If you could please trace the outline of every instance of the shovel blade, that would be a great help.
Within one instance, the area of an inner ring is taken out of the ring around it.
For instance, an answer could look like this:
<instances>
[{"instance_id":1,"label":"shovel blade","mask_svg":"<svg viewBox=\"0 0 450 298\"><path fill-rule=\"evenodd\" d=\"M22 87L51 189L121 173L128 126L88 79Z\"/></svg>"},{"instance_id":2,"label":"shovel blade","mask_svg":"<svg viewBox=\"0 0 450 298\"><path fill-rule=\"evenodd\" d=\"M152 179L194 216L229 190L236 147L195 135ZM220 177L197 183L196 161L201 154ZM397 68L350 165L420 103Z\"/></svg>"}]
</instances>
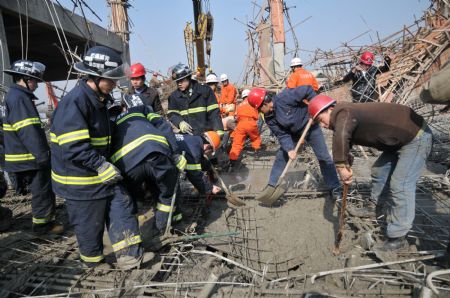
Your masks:
<instances>
[{"instance_id":1,"label":"shovel blade","mask_svg":"<svg viewBox=\"0 0 450 298\"><path fill-rule=\"evenodd\" d=\"M280 183L275 189L271 195L267 197L263 198L262 197L259 201L264 205L268 206L272 206L286 191L286 184L284 183Z\"/></svg>"},{"instance_id":2,"label":"shovel blade","mask_svg":"<svg viewBox=\"0 0 450 298\"><path fill-rule=\"evenodd\" d=\"M230 193L226 195L226 197L227 201L234 205L239 207L240 206L244 206L246 205L244 201L240 199L235 195L231 193Z\"/></svg>"}]
</instances>

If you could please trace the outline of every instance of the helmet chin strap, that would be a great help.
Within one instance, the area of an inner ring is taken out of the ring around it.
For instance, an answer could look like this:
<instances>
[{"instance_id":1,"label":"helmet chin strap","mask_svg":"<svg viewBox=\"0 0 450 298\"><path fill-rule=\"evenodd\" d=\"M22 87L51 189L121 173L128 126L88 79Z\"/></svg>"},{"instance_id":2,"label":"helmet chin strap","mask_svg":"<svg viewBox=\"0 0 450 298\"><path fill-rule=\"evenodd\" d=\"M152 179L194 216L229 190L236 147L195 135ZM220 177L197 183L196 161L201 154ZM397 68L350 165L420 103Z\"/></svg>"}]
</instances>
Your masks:
<instances>
[{"instance_id":1,"label":"helmet chin strap","mask_svg":"<svg viewBox=\"0 0 450 298\"><path fill-rule=\"evenodd\" d=\"M100 88L99 86L100 82L100 81L102 78L97 76L93 78L94 83L97 89L96 93L100 98L102 102L106 96L107 98L108 94L103 93Z\"/></svg>"}]
</instances>

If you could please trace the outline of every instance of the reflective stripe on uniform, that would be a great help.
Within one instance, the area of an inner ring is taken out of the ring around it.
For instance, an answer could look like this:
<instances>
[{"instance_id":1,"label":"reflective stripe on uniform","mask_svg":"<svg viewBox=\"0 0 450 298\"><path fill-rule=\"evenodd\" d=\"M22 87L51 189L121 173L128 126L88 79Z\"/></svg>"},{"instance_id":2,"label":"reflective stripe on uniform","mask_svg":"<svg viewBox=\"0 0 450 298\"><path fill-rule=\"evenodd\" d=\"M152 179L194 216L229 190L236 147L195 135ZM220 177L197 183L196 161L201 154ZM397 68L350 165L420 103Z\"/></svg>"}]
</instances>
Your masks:
<instances>
[{"instance_id":1,"label":"reflective stripe on uniform","mask_svg":"<svg viewBox=\"0 0 450 298\"><path fill-rule=\"evenodd\" d=\"M178 213L180 214L175 215L172 217L172 221L178 221L182 220L182 213Z\"/></svg>"},{"instance_id":2,"label":"reflective stripe on uniform","mask_svg":"<svg viewBox=\"0 0 450 298\"><path fill-rule=\"evenodd\" d=\"M156 208L157 210L168 213L171 211L171 207L170 205L166 205L161 203L157 203Z\"/></svg>"},{"instance_id":3,"label":"reflective stripe on uniform","mask_svg":"<svg viewBox=\"0 0 450 298\"><path fill-rule=\"evenodd\" d=\"M46 224L55 220L55 216L54 214L47 217L43 218L37 218L33 217L32 219L32 223L35 224Z\"/></svg>"},{"instance_id":4,"label":"reflective stripe on uniform","mask_svg":"<svg viewBox=\"0 0 450 298\"><path fill-rule=\"evenodd\" d=\"M92 257L85 256L81 254L80 253L80 258L85 262L94 263L101 262L104 258L104 256L103 255Z\"/></svg>"},{"instance_id":5,"label":"reflective stripe on uniform","mask_svg":"<svg viewBox=\"0 0 450 298\"><path fill-rule=\"evenodd\" d=\"M26 154L5 154L5 161L13 162L18 161L24 161L31 160L35 160L35 157L30 153Z\"/></svg>"},{"instance_id":6,"label":"reflective stripe on uniform","mask_svg":"<svg viewBox=\"0 0 450 298\"><path fill-rule=\"evenodd\" d=\"M70 132L57 136L57 135L53 133L51 133L51 141L60 145L79 140L87 139L91 138L90 137L88 129L81 129L83 130L78 130ZM52 134L53 134L53 140L52 138Z\"/></svg>"},{"instance_id":7,"label":"reflective stripe on uniform","mask_svg":"<svg viewBox=\"0 0 450 298\"><path fill-rule=\"evenodd\" d=\"M187 164L186 169L187 170L192 170L190 171L197 170L201 170L201 164Z\"/></svg>"},{"instance_id":8,"label":"reflective stripe on uniform","mask_svg":"<svg viewBox=\"0 0 450 298\"><path fill-rule=\"evenodd\" d=\"M169 145L165 137L151 134L145 134L124 146L112 155L110 159L114 163L116 162L127 154L141 145L145 142L148 141L156 141L166 145L166 146L170 146Z\"/></svg>"},{"instance_id":9,"label":"reflective stripe on uniform","mask_svg":"<svg viewBox=\"0 0 450 298\"><path fill-rule=\"evenodd\" d=\"M220 108L219 107L219 105L217 104L212 104L214 105L210 105L206 107L206 111L208 112L212 110Z\"/></svg>"},{"instance_id":10,"label":"reflective stripe on uniform","mask_svg":"<svg viewBox=\"0 0 450 298\"><path fill-rule=\"evenodd\" d=\"M180 158L180 159L176 165L177 168L182 169L186 167L187 161L185 158Z\"/></svg>"},{"instance_id":11,"label":"reflective stripe on uniform","mask_svg":"<svg viewBox=\"0 0 450 298\"><path fill-rule=\"evenodd\" d=\"M172 113L181 114L179 110L168 110L167 112L168 114Z\"/></svg>"},{"instance_id":12,"label":"reflective stripe on uniform","mask_svg":"<svg viewBox=\"0 0 450 298\"><path fill-rule=\"evenodd\" d=\"M219 136L225 135L223 134L226 133L222 130L218 130L216 131Z\"/></svg>"},{"instance_id":13,"label":"reflective stripe on uniform","mask_svg":"<svg viewBox=\"0 0 450 298\"><path fill-rule=\"evenodd\" d=\"M142 113L131 113L119 119L116 123L118 125L122 123L128 119L134 117L138 117L145 118L145 115Z\"/></svg>"},{"instance_id":14,"label":"reflective stripe on uniform","mask_svg":"<svg viewBox=\"0 0 450 298\"><path fill-rule=\"evenodd\" d=\"M99 184L107 180L114 175L115 175L115 171L113 167L109 166L107 170L96 176L90 176L86 177L80 176L63 176L56 174L53 170L51 175L53 180L61 184L70 185L86 185Z\"/></svg>"},{"instance_id":15,"label":"reflective stripe on uniform","mask_svg":"<svg viewBox=\"0 0 450 298\"><path fill-rule=\"evenodd\" d=\"M104 137L90 138L90 142L92 146L105 146L111 143L111 136L106 136Z\"/></svg>"},{"instance_id":16,"label":"reflective stripe on uniform","mask_svg":"<svg viewBox=\"0 0 450 298\"><path fill-rule=\"evenodd\" d=\"M198 107L196 108L192 108L185 110L168 110L168 113L176 113L184 116L185 115L192 114L196 113L205 112L207 111L207 107ZM218 107L217 103L215 106L218 108ZM210 108L213 109L215 108ZM212 106L214 106L213 104Z\"/></svg>"},{"instance_id":17,"label":"reflective stripe on uniform","mask_svg":"<svg viewBox=\"0 0 450 298\"><path fill-rule=\"evenodd\" d=\"M40 118L36 117L34 118L27 118L10 125L11 124L3 124L3 127L5 131L17 131L24 127L31 125L41 125L42 123L41 124Z\"/></svg>"},{"instance_id":18,"label":"reflective stripe on uniform","mask_svg":"<svg viewBox=\"0 0 450 298\"><path fill-rule=\"evenodd\" d=\"M147 115L147 119L150 121L156 118L161 118L161 116L159 114L155 113L150 113Z\"/></svg>"},{"instance_id":19,"label":"reflective stripe on uniform","mask_svg":"<svg viewBox=\"0 0 450 298\"><path fill-rule=\"evenodd\" d=\"M141 236L139 235L135 235L118 242L114 244L112 244L112 249L113 247L114 252L116 252L129 246L141 243L142 241Z\"/></svg>"}]
</instances>

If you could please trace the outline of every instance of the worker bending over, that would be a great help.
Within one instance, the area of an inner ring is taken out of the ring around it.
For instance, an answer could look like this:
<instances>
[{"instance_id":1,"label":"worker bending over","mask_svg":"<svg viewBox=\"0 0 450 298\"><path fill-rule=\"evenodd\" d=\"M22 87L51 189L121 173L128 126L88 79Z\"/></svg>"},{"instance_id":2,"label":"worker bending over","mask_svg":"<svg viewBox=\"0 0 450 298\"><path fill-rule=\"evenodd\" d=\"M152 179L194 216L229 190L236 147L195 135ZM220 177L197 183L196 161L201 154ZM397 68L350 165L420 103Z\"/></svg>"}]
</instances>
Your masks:
<instances>
[{"instance_id":1,"label":"worker bending over","mask_svg":"<svg viewBox=\"0 0 450 298\"><path fill-rule=\"evenodd\" d=\"M236 128L233 133L233 138L232 147L229 154L230 164L231 170L237 166L239 156L243 149L247 135L250 139L252 148L257 152L261 146L261 138L258 129L258 122L259 114L257 110L252 106L248 102L247 98L250 92L249 88L242 91L243 102L238 106L236 114L237 124Z\"/></svg>"},{"instance_id":2,"label":"worker bending over","mask_svg":"<svg viewBox=\"0 0 450 298\"><path fill-rule=\"evenodd\" d=\"M129 93L124 96L128 101L132 101L136 105L146 105L152 107L153 111L163 116L164 112L161 103L158 91L154 88L146 85L145 83L146 77L146 71L144 67L141 63L137 63L130 66L131 73L130 77L131 85L131 89Z\"/></svg>"},{"instance_id":3,"label":"worker bending over","mask_svg":"<svg viewBox=\"0 0 450 298\"><path fill-rule=\"evenodd\" d=\"M50 174L50 151L44 129L34 102L37 98L33 93L38 87L38 82L42 82L45 69L43 64L26 60L20 60L13 63L10 70L3 70L7 74L12 75L14 83L5 96L6 116L3 123L5 150L5 170L15 176L16 183L20 183L15 189L27 187L22 183L29 183L32 199L32 229L35 234L59 234L63 232L63 226L55 224L55 196L52 190Z\"/></svg>"},{"instance_id":4,"label":"worker bending over","mask_svg":"<svg viewBox=\"0 0 450 298\"><path fill-rule=\"evenodd\" d=\"M416 184L424 167L432 145L432 134L425 120L410 108L402 105L389 103L369 103L364 105L352 103L338 103L333 99L324 95L318 95L309 105L309 114L325 127L334 131L333 140L333 158L342 181L346 184L351 184L353 176L348 159L348 154L352 145L361 145L375 148L383 152L372 166L372 189L371 200L376 205L381 196L389 196L386 234L387 238L381 249L387 251L392 251L409 246L406 237L412 226L415 215L415 202ZM367 216L375 215L375 207L369 207L364 210Z\"/></svg>"},{"instance_id":5,"label":"worker bending over","mask_svg":"<svg viewBox=\"0 0 450 298\"><path fill-rule=\"evenodd\" d=\"M141 238L137 219L133 212L133 202L124 187L118 183L122 178L118 169L107 161L111 151L111 137L112 129L105 104L112 99L110 93L116 85L117 80L124 78L128 67L122 63L121 56L108 47L96 46L88 50L82 61L74 64L74 70L88 77L79 81L75 87L60 101L53 115L51 131L52 171L53 188L56 194L65 199L70 224L74 226L80 251L81 259L87 267L95 267L103 263L103 232L106 224L119 267L125 269L138 267L143 259L143 250L141 246Z\"/></svg>"},{"instance_id":6,"label":"worker bending over","mask_svg":"<svg viewBox=\"0 0 450 298\"><path fill-rule=\"evenodd\" d=\"M176 64L170 71L172 78L177 84L177 89L168 97L168 116L170 121L179 129L181 133L186 134L202 135L204 132L212 130L217 132L219 135L223 135L223 127L220 115L219 107L216 98L212 89L191 79L192 73L189 67L183 64Z\"/></svg>"},{"instance_id":7,"label":"worker bending over","mask_svg":"<svg viewBox=\"0 0 450 298\"><path fill-rule=\"evenodd\" d=\"M155 113L147 106L133 106L133 101L126 104L110 108L111 114L114 120L114 131L112 139L112 148L110 160L121 172L125 179L125 184L134 198L143 197L142 184L145 182L157 199L155 218L155 228L159 234L163 234L166 227L171 209L171 200L174 193L178 174L177 166L181 172L186 166L186 159L178 153L177 144L169 123L164 120L159 114ZM181 213L175 213L175 208L172 212L173 216L172 220L176 221L181 219Z\"/></svg>"},{"instance_id":8,"label":"worker bending over","mask_svg":"<svg viewBox=\"0 0 450 298\"><path fill-rule=\"evenodd\" d=\"M319 88L318 83L316 79L312 73L308 71L303 68L303 64L301 58L296 57L291 60L291 65L290 63L292 73L287 80L286 83L287 88L295 88L301 86L312 86L312 87L316 93Z\"/></svg>"},{"instance_id":9,"label":"worker bending over","mask_svg":"<svg viewBox=\"0 0 450 298\"><path fill-rule=\"evenodd\" d=\"M270 129L275 135L279 142L281 147L278 151L271 171L269 181L267 186L258 199L262 200L271 196L275 190L279 178L289 159L295 160L298 154L294 149L309 119L308 110L308 103L316 94L311 86L301 86L293 89L288 88L275 95L262 88L253 88L250 92L248 99L249 104L259 111L265 114L265 120ZM326 189L330 191L340 186L335 167L327 148L323 134L318 124L312 125L306 137L306 142L310 144L319 162L320 168L323 176Z\"/></svg>"},{"instance_id":10,"label":"worker bending over","mask_svg":"<svg viewBox=\"0 0 450 298\"><path fill-rule=\"evenodd\" d=\"M176 134L177 143L180 150L185 152L187 161L186 172L186 176L201 196L208 196L216 194L220 192L221 188L213 184L203 172L202 165L213 166L205 158L205 156L210 156L220 145L220 137L215 131L209 131L200 136L195 136L180 134Z\"/></svg>"}]
</instances>

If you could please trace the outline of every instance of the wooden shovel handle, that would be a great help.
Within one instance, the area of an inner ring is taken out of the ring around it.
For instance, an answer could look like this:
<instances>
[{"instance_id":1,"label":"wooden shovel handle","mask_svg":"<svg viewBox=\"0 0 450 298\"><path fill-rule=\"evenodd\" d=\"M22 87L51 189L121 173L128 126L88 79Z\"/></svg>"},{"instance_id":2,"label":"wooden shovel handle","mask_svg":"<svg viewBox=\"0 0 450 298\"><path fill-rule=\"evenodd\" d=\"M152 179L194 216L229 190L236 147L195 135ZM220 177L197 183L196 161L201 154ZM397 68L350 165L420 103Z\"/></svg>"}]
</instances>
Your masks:
<instances>
[{"instance_id":1,"label":"wooden shovel handle","mask_svg":"<svg viewBox=\"0 0 450 298\"><path fill-rule=\"evenodd\" d=\"M295 149L295 152L298 152L301 147L305 142L306 136L309 130L312 125L314 120L311 118L310 118L305 127L299 140L296 145ZM278 180L277 185L279 185L283 179L287 172L290 166L293 161L292 159L289 159L283 171Z\"/></svg>"}]
</instances>

